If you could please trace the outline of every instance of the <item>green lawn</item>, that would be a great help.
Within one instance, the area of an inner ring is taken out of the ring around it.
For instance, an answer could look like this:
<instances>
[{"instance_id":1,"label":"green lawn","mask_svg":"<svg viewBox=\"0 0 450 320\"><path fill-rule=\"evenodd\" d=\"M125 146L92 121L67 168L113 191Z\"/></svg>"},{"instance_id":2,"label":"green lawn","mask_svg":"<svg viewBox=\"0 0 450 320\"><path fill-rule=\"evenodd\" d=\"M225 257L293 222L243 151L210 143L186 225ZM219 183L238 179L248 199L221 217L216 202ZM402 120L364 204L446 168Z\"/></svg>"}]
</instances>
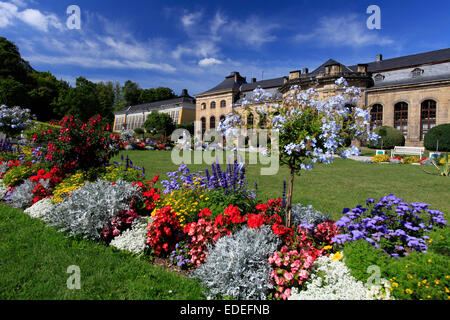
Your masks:
<instances>
[{"instance_id":1,"label":"green lawn","mask_svg":"<svg viewBox=\"0 0 450 320\"><path fill-rule=\"evenodd\" d=\"M84 239L67 238L53 228L47 227L40 220L32 219L20 210L12 209L0 204L0 299L29 300L29 299L46 300L81 299L85 300L100 299L139 300L143 299L148 300L191 300L204 299L201 288L196 281L178 275L151 264L146 260L132 257L128 254L106 246ZM68 290L67 285L67 279L72 275L67 273L67 268L72 265L80 266L81 276L81 290Z\"/></svg>"},{"instance_id":2,"label":"green lawn","mask_svg":"<svg viewBox=\"0 0 450 320\"><path fill-rule=\"evenodd\" d=\"M368 164L350 160L337 159L332 165L317 165L313 171L304 174L295 178L293 202L307 205L311 204L317 209L330 214L334 219L338 219L341 215L343 208L355 206L359 204L364 205L367 198L379 198L391 193L409 202L422 202L429 203L433 209L442 210L448 218L450 211L450 201L449 196L450 178L425 173L424 171L437 172L432 166L399 165L389 164ZM158 173L161 177L159 181L167 179L166 172L174 171L179 167L171 162L171 153L166 151L125 151L123 155L128 155L135 165L146 167L146 174L149 179ZM251 187L256 181L258 185L258 198L262 200L282 196L283 181L288 181L289 175L288 170L282 166L276 176L261 176L259 165L248 165L247 176ZM201 170L210 166L205 165L188 165L192 171ZM120 161L120 155L116 158Z\"/></svg>"}]
</instances>

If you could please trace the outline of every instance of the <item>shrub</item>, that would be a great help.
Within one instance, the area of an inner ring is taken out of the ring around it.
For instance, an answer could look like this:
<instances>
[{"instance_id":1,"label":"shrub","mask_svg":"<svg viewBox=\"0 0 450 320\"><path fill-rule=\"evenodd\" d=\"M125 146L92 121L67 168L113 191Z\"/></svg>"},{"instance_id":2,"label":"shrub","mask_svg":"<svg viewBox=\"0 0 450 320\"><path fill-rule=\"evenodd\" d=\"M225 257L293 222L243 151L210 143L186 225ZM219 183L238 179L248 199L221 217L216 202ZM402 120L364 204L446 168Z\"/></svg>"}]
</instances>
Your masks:
<instances>
[{"instance_id":1,"label":"shrub","mask_svg":"<svg viewBox=\"0 0 450 320\"><path fill-rule=\"evenodd\" d=\"M25 182L15 188L8 200L8 203L13 207L23 209L30 207L33 203L33 199L35 196L32 191L35 189L37 183L30 180L26 180ZM48 181L40 180L39 182L41 185L48 186Z\"/></svg>"},{"instance_id":2,"label":"shrub","mask_svg":"<svg viewBox=\"0 0 450 320\"><path fill-rule=\"evenodd\" d=\"M293 206L292 209L291 220L293 225L299 226L304 223L311 225L317 225L329 219L329 215L324 214L319 211L314 209L311 205L307 206L304 206L300 203Z\"/></svg>"},{"instance_id":3,"label":"shrub","mask_svg":"<svg viewBox=\"0 0 450 320\"><path fill-rule=\"evenodd\" d=\"M376 204L374 199L369 199L365 202L370 208L366 208L359 205L351 210L347 208L343 210L343 216L335 225L341 228L342 233L333 238L333 242L341 243L363 239L373 244L374 247L383 249L387 253L394 257L400 257L413 251L426 252L427 248L426 240L430 238L424 234L432 230L434 226L442 226L446 225L446 221L442 212L430 209L428 204L416 202L409 204L398 198L392 195L381 198Z\"/></svg>"},{"instance_id":4,"label":"shrub","mask_svg":"<svg viewBox=\"0 0 450 320\"><path fill-rule=\"evenodd\" d=\"M144 129L140 128L135 128L134 131L137 135L143 135L145 133Z\"/></svg>"},{"instance_id":5,"label":"shrub","mask_svg":"<svg viewBox=\"0 0 450 320\"><path fill-rule=\"evenodd\" d=\"M387 300L391 299L388 280L385 282L383 287L379 286L373 286L370 290L364 284L353 277L344 262L340 261L342 254L335 254L337 255L323 256L318 258L315 263L314 272L311 277L305 285L306 289L301 291L294 288L291 296L289 300L376 300L380 299Z\"/></svg>"},{"instance_id":6,"label":"shrub","mask_svg":"<svg viewBox=\"0 0 450 320\"><path fill-rule=\"evenodd\" d=\"M32 117L29 109L23 109L17 106L15 107L8 107L4 105L0 105L0 132L4 133L8 136L13 137L19 134L26 128L31 124L31 119Z\"/></svg>"},{"instance_id":7,"label":"shrub","mask_svg":"<svg viewBox=\"0 0 450 320\"><path fill-rule=\"evenodd\" d=\"M42 132L43 138L38 136L34 137L33 142L37 139L48 139L49 143L43 153L46 160L54 163L57 167L66 171L73 172L79 170L88 170L94 168L102 168L109 161L111 157L118 153L119 149L119 137L111 133L109 126L103 126L101 116L89 119L88 123L83 123L71 116L60 121L61 128L58 133L52 130Z\"/></svg>"},{"instance_id":8,"label":"shrub","mask_svg":"<svg viewBox=\"0 0 450 320\"><path fill-rule=\"evenodd\" d=\"M392 127L386 126L382 126L377 128L376 128L374 132L381 137L376 144L369 144L369 148L378 149L383 149L387 150L392 149L396 146L405 146L405 138L402 132Z\"/></svg>"},{"instance_id":9,"label":"shrub","mask_svg":"<svg viewBox=\"0 0 450 320\"><path fill-rule=\"evenodd\" d=\"M54 206L49 198L45 198L37 202L30 207L25 210L24 212L30 216L32 218L41 218Z\"/></svg>"},{"instance_id":10,"label":"shrub","mask_svg":"<svg viewBox=\"0 0 450 320\"><path fill-rule=\"evenodd\" d=\"M4 185L3 180L0 179L0 200L4 200L3 199L7 193L8 192L8 188Z\"/></svg>"},{"instance_id":11,"label":"shrub","mask_svg":"<svg viewBox=\"0 0 450 320\"><path fill-rule=\"evenodd\" d=\"M63 231L67 231L70 236L80 234L86 238L97 239L101 239L101 233L105 227L109 225L111 219L122 211L129 209L131 198L139 196L138 190L129 183L118 180L114 185L106 180L99 180L93 183L88 182L79 189L72 192L71 196L67 198L61 203L53 208L44 216L44 220Z\"/></svg>"},{"instance_id":12,"label":"shrub","mask_svg":"<svg viewBox=\"0 0 450 320\"><path fill-rule=\"evenodd\" d=\"M429 150L450 151L450 124L443 124L430 129L427 133L424 138L424 146Z\"/></svg>"},{"instance_id":13,"label":"shrub","mask_svg":"<svg viewBox=\"0 0 450 320\"><path fill-rule=\"evenodd\" d=\"M270 266L268 262L269 255L276 250L280 242L268 226L264 226L260 229L254 229L245 227L227 237L224 237L218 240L214 248L211 248L206 263L200 266L192 272L192 276L199 278L203 284L207 287L213 296L230 296L237 299L249 300L266 299L267 296L272 286L269 282L270 278Z\"/></svg>"}]
</instances>

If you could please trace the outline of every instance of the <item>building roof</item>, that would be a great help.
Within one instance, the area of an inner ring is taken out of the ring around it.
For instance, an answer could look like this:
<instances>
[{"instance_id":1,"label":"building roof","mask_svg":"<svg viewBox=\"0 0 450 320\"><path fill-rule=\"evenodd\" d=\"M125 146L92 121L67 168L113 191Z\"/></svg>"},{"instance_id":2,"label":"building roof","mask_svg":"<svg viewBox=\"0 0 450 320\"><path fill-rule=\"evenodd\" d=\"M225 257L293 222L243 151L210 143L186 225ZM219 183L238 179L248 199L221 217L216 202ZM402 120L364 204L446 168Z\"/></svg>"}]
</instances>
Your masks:
<instances>
[{"instance_id":1,"label":"building roof","mask_svg":"<svg viewBox=\"0 0 450 320\"><path fill-rule=\"evenodd\" d=\"M284 83L285 79L285 77L279 77L281 78L268 79L250 83L243 83L240 89L243 92L248 91L252 91L258 87L260 87L264 89L281 87Z\"/></svg>"},{"instance_id":2,"label":"building roof","mask_svg":"<svg viewBox=\"0 0 450 320\"><path fill-rule=\"evenodd\" d=\"M450 48L445 48L447 49L442 49L428 52L410 55L389 59L367 63L368 67L368 72L378 72L395 69L411 67L427 64L437 63L446 61L450 61ZM349 68L356 68L356 66L353 66Z\"/></svg>"},{"instance_id":3,"label":"building roof","mask_svg":"<svg viewBox=\"0 0 450 320\"><path fill-rule=\"evenodd\" d=\"M162 108L162 107L167 106L179 104L195 104L195 98L189 96L186 89L184 89L180 97L176 98L149 103L127 107L115 113L115 115L126 114L145 112Z\"/></svg>"},{"instance_id":4,"label":"building roof","mask_svg":"<svg viewBox=\"0 0 450 320\"><path fill-rule=\"evenodd\" d=\"M325 72L325 67L332 65L341 65L342 67L342 71L345 73L350 73L354 72L353 70L339 62L332 59L330 59L323 64L310 73L306 74L302 74L301 76L306 77L311 77L316 76L320 74L324 74Z\"/></svg>"},{"instance_id":5,"label":"building roof","mask_svg":"<svg viewBox=\"0 0 450 320\"><path fill-rule=\"evenodd\" d=\"M228 76L218 85L211 89L207 91L202 93L201 95L206 94L222 91L230 90L235 91L239 91L240 86L245 83L247 83L245 78L241 77L239 73L239 72L234 71Z\"/></svg>"},{"instance_id":6,"label":"building roof","mask_svg":"<svg viewBox=\"0 0 450 320\"><path fill-rule=\"evenodd\" d=\"M414 78L404 78L396 80L390 81L375 81L374 85L367 89L376 89L380 88L393 87L405 85L409 85L426 83L430 82L450 80L450 73L445 73L447 74L443 74L428 76L422 76Z\"/></svg>"}]
</instances>

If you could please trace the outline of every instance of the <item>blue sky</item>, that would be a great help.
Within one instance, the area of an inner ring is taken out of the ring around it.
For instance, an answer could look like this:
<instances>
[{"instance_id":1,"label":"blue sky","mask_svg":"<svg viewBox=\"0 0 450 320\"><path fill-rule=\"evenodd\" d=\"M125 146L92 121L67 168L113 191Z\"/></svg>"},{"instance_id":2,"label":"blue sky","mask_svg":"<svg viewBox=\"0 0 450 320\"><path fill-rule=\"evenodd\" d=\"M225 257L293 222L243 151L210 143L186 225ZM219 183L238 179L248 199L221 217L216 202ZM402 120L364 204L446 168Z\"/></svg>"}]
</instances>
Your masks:
<instances>
[{"instance_id":1,"label":"blue sky","mask_svg":"<svg viewBox=\"0 0 450 320\"><path fill-rule=\"evenodd\" d=\"M18 45L22 55L38 71L48 71L72 84L79 75L94 81L118 81L122 83L128 79L139 83L144 88L163 86L171 87L179 94L184 87L193 95L212 88L233 70L248 78L266 79L288 75L289 71L306 67L312 70L330 58L348 65L373 61L377 53L383 53L384 59L450 47L450 0L418 1L330 1L326 0L264 1L179 1L171 0L155 1L29 0L0 0L0 36L4 36ZM81 30L71 30L66 27L68 5L78 5L81 10ZM381 30L369 30L365 24L369 16L366 12L369 5L378 5L381 10Z\"/></svg>"}]
</instances>

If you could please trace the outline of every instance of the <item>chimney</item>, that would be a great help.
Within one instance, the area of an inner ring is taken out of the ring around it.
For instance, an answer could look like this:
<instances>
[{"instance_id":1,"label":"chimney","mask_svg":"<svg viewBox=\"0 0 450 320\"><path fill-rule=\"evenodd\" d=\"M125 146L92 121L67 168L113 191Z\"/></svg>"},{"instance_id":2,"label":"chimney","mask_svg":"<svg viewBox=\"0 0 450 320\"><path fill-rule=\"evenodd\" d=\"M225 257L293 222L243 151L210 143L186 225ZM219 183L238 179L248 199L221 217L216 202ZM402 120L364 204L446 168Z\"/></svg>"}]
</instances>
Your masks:
<instances>
[{"instance_id":1,"label":"chimney","mask_svg":"<svg viewBox=\"0 0 450 320\"><path fill-rule=\"evenodd\" d=\"M188 90L187 89L183 89L182 92L181 96L183 97L187 97L188 95Z\"/></svg>"},{"instance_id":2,"label":"chimney","mask_svg":"<svg viewBox=\"0 0 450 320\"><path fill-rule=\"evenodd\" d=\"M289 76L289 80L291 80L295 79L300 78L301 71L299 70L294 71L290 72Z\"/></svg>"},{"instance_id":3,"label":"chimney","mask_svg":"<svg viewBox=\"0 0 450 320\"><path fill-rule=\"evenodd\" d=\"M383 61L383 57L382 54L377 54L376 57L376 62L380 62Z\"/></svg>"},{"instance_id":4,"label":"chimney","mask_svg":"<svg viewBox=\"0 0 450 320\"><path fill-rule=\"evenodd\" d=\"M303 74L308 74L309 73L309 69L307 68L303 68L302 71Z\"/></svg>"},{"instance_id":5,"label":"chimney","mask_svg":"<svg viewBox=\"0 0 450 320\"><path fill-rule=\"evenodd\" d=\"M357 72L360 73L367 73L367 71L368 65L366 64L358 64L357 67Z\"/></svg>"},{"instance_id":6,"label":"chimney","mask_svg":"<svg viewBox=\"0 0 450 320\"><path fill-rule=\"evenodd\" d=\"M253 83L257 82L257 79L256 78L252 78L251 81L251 83Z\"/></svg>"}]
</instances>

